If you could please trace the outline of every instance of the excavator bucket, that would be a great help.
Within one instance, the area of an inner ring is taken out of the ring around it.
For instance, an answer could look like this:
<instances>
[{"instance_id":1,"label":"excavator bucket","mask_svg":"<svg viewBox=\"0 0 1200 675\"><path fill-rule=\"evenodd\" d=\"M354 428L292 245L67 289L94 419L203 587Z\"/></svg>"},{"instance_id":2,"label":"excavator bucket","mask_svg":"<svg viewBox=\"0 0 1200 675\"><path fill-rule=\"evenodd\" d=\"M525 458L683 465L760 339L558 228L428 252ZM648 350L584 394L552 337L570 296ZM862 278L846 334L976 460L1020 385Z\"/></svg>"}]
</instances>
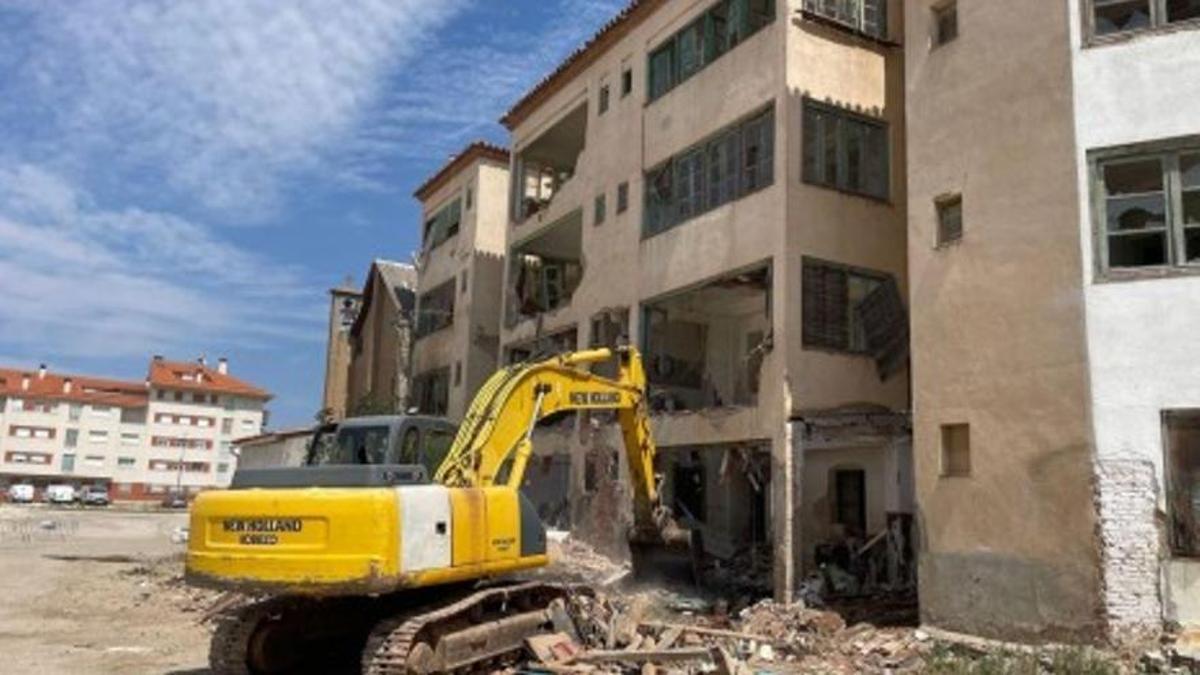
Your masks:
<instances>
[{"instance_id":1,"label":"excavator bucket","mask_svg":"<svg viewBox=\"0 0 1200 675\"><path fill-rule=\"evenodd\" d=\"M660 530L631 533L629 542L634 576L635 580L678 585L697 586L701 584L704 565L703 543L700 530L683 528L673 525Z\"/></svg>"}]
</instances>

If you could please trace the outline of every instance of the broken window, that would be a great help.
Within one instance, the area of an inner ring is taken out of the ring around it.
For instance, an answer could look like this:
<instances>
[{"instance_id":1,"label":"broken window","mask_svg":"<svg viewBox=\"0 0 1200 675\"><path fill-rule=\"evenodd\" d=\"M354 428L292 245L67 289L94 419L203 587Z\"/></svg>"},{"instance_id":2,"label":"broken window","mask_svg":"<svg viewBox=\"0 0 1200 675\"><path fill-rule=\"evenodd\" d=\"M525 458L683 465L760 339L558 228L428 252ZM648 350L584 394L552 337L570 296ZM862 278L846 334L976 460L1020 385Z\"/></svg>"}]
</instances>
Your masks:
<instances>
[{"instance_id":1,"label":"broken window","mask_svg":"<svg viewBox=\"0 0 1200 675\"><path fill-rule=\"evenodd\" d=\"M679 293L643 306L642 342L652 407L657 411L689 410L737 405L756 405L763 360L771 348L770 329L770 271L767 266L722 278L696 289Z\"/></svg>"},{"instance_id":2,"label":"broken window","mask_svg":"<svg viewBox=\"0 0 1200 675\"><path fill-rule=\"evenodd\" d=\"M442 368L417 375L412 379L411 407L415 407L419 413L436 416L443 416L447 414L450 376L450 368Z\"/></svg>"},{"instance_id":3,"label":"broken window","mask_svg":"<svg viewBox=\"0 0 1200 675\"><path fill-rule=\"evenodd\" d=\"M843 25L851 29L879 39L887 39L887 0L804 0L804 11L815 14Z\"/></svg>"},{"instance_id":4,"label":"broken window","mask_svg":"<svg viewBox=\"0 0 1200 675\"><path fill-rule=\"evenodd\" d=\"M808 183L883 199L888 198L890 181L887 124L881 121L871 120L855 114L811 101L805 101L803 127L803 178Z\"/></svg>"},{"instance_id":5,"label":"broken window","mask_svg":"<svg viewBox=\"0 0 1200 675\"><path fill-rule=\"evenodd\" d=\"M1169 536L1172 553L1178 556L1200 557L1200 410L1170 411L1163 414L1164 423L1168 514L1170 526Z\"/></svg>"},{"instance_id":6,"label":"broken window","mask_svg":"<svg viewBox=\"0 0 1200 675\"><path fill-rule=\"evenodd\" d=\"M774 0L720 0L689 25L668 39L649 55L648 97L651 102L660 97L757 31L773 22L775 17Z\"/></svg>"},{"instance_id":7,"label":"broken window","mask_svg":"<svg viewBox=\"0 0 1200 675\"><path fill-rule=\"evenodd\" d=\"M506 315L513 326L522 317L531 317L557 309L569 303L582 278L583 272L581 245L582 210L576 210L560 221L542 230L537 236L515 246L510 256L510 289L508 294L509 310ZM597 217L604 218L603 205L597 199Z\"/></svg>"},{"instance_id":8,"label":"broken window","mask_svg":"<svg viewBox=\"0 0 1200 675\"><path fill-rule=\"evenodd\" d=\"M452 325L454 316L455 294L455 280L451 279L435 288L429 292L421 295L418 304L418 311L416 331L417 338L423 337L448 327Z\"/></svg>"},{"instance_id":9,"label":"broken window","mask_svg":"<svg viewBox=\"0 0 1200 675\"><path fill-rule=\"evenodd\" d=\"M966 477L971 475L970 438L970 428L968 424L949 424L941 426L941 475L945 477Z\"/></svg>"},{"instance_id":10,"label":"broken window","mask_svg":"<svg viewBox=\"0 0 1200 675\"><path fill-rule=\"evenodd\" d=\"M1200 263L1200 150L1184 150L1129 157L1119 155L1099 161L1096 172L1099 179L1095 189L1101 195L1099 220L1103 234L1098 242L1103 251L1100 257L1105 269L1185 266Z\"/></svg>"},{"instance_id":11,"label":"broken window","mask_svg":"<svg viewBox=\"0 0 1200 675\"><path fill-rule=\"evenodd\" d=\"M936 244L938 247L962 240L962 195L952 195L937 200L935 204L937 215L937 239Z\"/></svg>"},{"instance_id":12,"label":"broken window","mask_svg":"<svg viewBox=\"0 0 1200 675\"><path fill-rule=\"evenodd\" d=\"M896 279L890 274L852 268L805 257L803 264L802 296L803 308L803 344L806 349L824 349L871 356L875 359L881 378L885 379L904 367L908 359L908 320Z\"/></svg>"},{"instance_id":13,"label":"broken window","mask_svg":"<svg viewBox=\"0 0 1200 675\"><path fill-rule=\"evenodd\" d=\"M1105 36L1142 30L1200 19L1200 0L1090 0L1091 4L1092 33L1096 36Z\"/></svg>"},{"instance_id":14,"label":"broken window","mask_svg":"<svg viewBox=\"0 0 1200 675\"><path fill-rule=\"evenodd\" d=\"M461 199L455 198L454 200L439 210L426 221L424 231L424 244L427 250L433 250L458 233L461 221Z\"/></svg>"},{"instance_id":15,"label":"broken window","mask_svg":"<svg viewBox=\"0 0 1200 675\"><path fill-rule=\"evenodd\" d=\"M652 236L667 230L689 219L772 184L774 163L774 107L721 131L648 172L645 178L645 204L643 222L645 236Z\"/></svg>"}]
</instances>

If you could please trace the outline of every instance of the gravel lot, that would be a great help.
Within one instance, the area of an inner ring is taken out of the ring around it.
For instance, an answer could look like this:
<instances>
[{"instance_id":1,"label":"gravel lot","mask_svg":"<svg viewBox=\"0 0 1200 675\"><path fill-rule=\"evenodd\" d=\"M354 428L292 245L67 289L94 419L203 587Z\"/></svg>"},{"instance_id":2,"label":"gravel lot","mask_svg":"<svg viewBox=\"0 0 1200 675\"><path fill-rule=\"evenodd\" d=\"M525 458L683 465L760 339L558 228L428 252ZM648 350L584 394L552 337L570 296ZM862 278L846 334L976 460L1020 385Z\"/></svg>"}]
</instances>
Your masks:
<instances>
[{"instance_id":1,"label":"gravel lot","mask_svg":"<svg viewBox=\"0 0 1200 675\"><path fill-rule=\"evenodd\" d=\"M53 509L42 506L0 505L0 662L0 671L16 673L205 673L209 632L198 620L204 601L179 585L162 583L182 570L183 545L172 543L171 533L187 523L186 513L141 513L116 510Z\"/></svg>"}]
</instances>

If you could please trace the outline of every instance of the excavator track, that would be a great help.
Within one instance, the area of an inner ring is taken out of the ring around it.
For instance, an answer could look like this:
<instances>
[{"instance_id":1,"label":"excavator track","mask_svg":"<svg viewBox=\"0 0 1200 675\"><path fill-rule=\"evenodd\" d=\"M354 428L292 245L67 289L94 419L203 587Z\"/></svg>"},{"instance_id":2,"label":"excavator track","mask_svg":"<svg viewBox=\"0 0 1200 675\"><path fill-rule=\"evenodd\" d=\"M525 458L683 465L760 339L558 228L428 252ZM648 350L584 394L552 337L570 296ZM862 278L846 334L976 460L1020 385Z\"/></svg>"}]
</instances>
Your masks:
<instances>
[{"instance_id":1,"label":"excavator track","mask_svg":"<svg viewBox=\"0 0 1200 675\"><path fill-rule=\"evenodd\" d=\"M476 670L509 658L520 652L527 637L546 632L565 619L565 600L573 589L564 586L537 582L529 582L480 590L451 603L402 617L383 620L371 631L363 652L362 675L424 675L428 673Z\"/></svg>"}]
</instances>

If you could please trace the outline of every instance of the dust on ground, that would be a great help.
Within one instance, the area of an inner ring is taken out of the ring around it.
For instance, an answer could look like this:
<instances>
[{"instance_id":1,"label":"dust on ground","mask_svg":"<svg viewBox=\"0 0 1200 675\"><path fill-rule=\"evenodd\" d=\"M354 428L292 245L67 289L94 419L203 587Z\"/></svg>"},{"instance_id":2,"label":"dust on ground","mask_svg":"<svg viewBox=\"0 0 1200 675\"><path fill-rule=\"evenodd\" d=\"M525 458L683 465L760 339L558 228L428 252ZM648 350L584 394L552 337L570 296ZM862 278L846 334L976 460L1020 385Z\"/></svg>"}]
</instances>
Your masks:
<instances>
[{"instance_id":1,"label":"dust on ground","mask_svg":"<svg viewBox=\"0 0 1200 675\"><path fill-rule=\"evenodd\" d=\"M115 510L53 509L40 506L0 505L0 630L0 671L18 673L206 673L209 632L197 619L212 596L180 585L183 544L173 542L173 534L187 523L186 513L128 513Z\"/></svg>"}]
</instances>

